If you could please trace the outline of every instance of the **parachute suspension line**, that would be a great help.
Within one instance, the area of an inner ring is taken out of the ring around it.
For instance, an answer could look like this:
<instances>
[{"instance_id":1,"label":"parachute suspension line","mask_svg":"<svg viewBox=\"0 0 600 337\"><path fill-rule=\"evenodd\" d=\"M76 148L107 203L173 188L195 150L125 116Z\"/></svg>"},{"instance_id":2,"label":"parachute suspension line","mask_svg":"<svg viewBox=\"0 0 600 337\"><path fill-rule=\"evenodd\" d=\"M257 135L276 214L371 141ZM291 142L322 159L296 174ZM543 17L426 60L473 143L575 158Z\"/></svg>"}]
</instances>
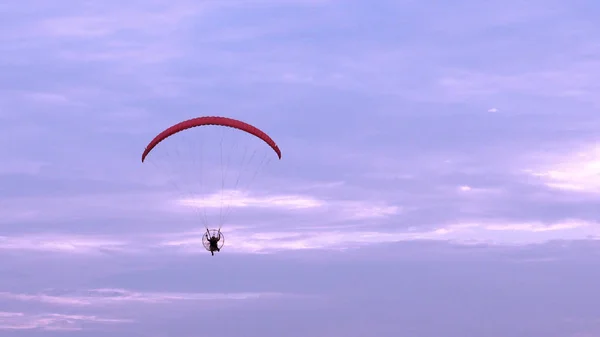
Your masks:
<instances>
[{"instance_id":1,"label":"parachute suspension line","mask_svg":"<svg viewBox=\"0 0 600 337\"><path fill-rule=\"evenodd\" d=\"M178 147L175 148L175 153L179 155L181 153L179 160L181 160L175 163L181 168L183 177L188 183L182 188L180 190L184 197L190 202L194 216L194 218L199 218L205 224L200 208L201 206L203 209L203 200L199 200L198 191L201 196L202 186L202 182L200 182L196 179L188 179L196 177L196 168L198 163L202 162L203 156L201 152L199 158L194 155L190 157L188 154L194 152L196 142L186 134L178 134L181 140L182 146L182 150Z\"/></svg>"},{"instance_id":2,"label":"parachute suspension line","mask_svg":"<svg viewBox=\"0 0 600 337\"><path fill-rule=\"evenodd\" d=\"M223 145L224 127L221 131L220 148L220 157L221 179L221 196L219 212L219 228L221 228L222 224L222 218L223 214L222 213L223 205L224 193L225 181L225 177L223 163Z\"/></svg>"},{"instance_id":3,"label":"parachute suspension line","mask_svg":"<svg viewBox=\"0 0 600 337\"><path fill-rule=\"evenodd\" d=\"M227 162L225 166L224 180L227 180L229 175L231 159L232 155L237 147L239 139L239 137L234 137L235 141L233 142L229 151L229 155L227 157ZM227 209L223 215L223 210L222 207L220 211L221 213L219 228L219 232L226 220ZM229 193L228 197L226 201L227 208L228 210L233 199L233 195L232 191L228 191ZM222 194L224 189L222 188ZM234 186L234 191L236 188Z\"/></svg>"},{"instance_id":4,"label":"parachute suspension line","mask_svg":"<svg viewBox=\"0 0 600 337\"><path fill-rule=\"evenodd\" d=\"M198 133L200 140L191 142L192 146L191 150L193 161L191 176L194 178L190 180L194 182L198 185L197 189L193 188L192 192L197 203L199 204L196 209L198 217L206 229L208 229L208 221L206 213L205 196L205 188L203 178L204 156L204 146L203 133ZM199 179L195 178L199 175Z\"/></svg>"},{"instance_id":5,"label":"parachute suspension line","mask_svg":"<svg viewBox=\"0 0 600 337\"><path fill-rule=\"evenodd\" d=\"M181 165L181 161L186 157L182 154L186 151L180 151L179 146L175 146L172 155L170 151L166 151L167 158L166 163L174 163L175 167L179 167L183 166L185 170L185 165ZM189 191L181 185L181 182L177 182L177 180L174 180L177 187L176 189L179 193L178 197L182 199L189 199L193 200L193 196L191 196ZM174 174L172 165L168 171L171 171L171 174ZM184 173L185 176L185 172Z\"/></svg>"},{"instance_id":6,"label":"parachute suspension line","mask_svg":"<svg viewBox=\"0 0 600 337\"><path fill-rule=\"evenodd\" d=\"M260 161L258 166L254 172L251 179L250 180L246 186L246 189L250 189L251 186L257 176L259 171L261 170L263 166L266 166L271 162L272 158L271 156L267 161L267 155L268 157L269 153L265 153L262 157L261 161ZM253 154L253 158L256 151L256 149ZM227 210L230 211L230 209Z\"/></svg>"},{"instance_id":7,"label":"parachute suspension line","mask_svg":"<svg viewBox=\"0 0 600 337\"><path fill-rule=\"evenodd\" d=\"M250 180L249 185L252 184L256 177L258 173L263 166L266 166L271 162L272 158L269 158L267 161L266 158L267 158L267 154L265 154L262 158L258 166L257 171L256 169L251 179ZM266 162L264 161L266 160Z\"/></svg>"},{"instance_id":8,"label":"parachute suspension line","mask_svg":"<svg viewBox=\"0 0 600 337\"><path fill-rule=\"evenodd\" d=\"M252 176L252 177L246 186L246 189L250 189L257 176L259 171L265 166L266 166L271 162L272 158L271 156L267 161L266 159L268 155L268 153L264 153L260 162L259 163L258 167L257 167Z\"/></svg>"},{"instance_id":9,"label":"parachute suspension line","mask_svg":"<svg viewBox=\"0 0 600 337\"><path fill-rule=\"evenodd\" d=\"M170 171L164 167L159 166L157 163L154 159L155 159L157 154L152 154L154 155L149 158L150 165L154 167L157 172L162 172L162 173L167 175L167 184L171 186L175 191L180 190L179 186L172 178L172 172L168 172ZM167 153L167 157L169 157L168 155Z\"/></svg>"},{"instance_id":10,"label":"parachute suspension line","mask_svg":"<svg viewBox=\"0 0 600 337\"><path fill-rule=\"evenodd\" d=\"M186 134L178 134L179 138L181 138L181 143L174 143L177 145L174 150L178 157L178 161L174 163L180 168L181 172L181 176L187 181L190 174L190 168L193 164L193 160L188 156L182 155L187 153L190 142ZM197 212L196 211L196 201L193 194L194 188L188 185L189 186L184 186L181 190L182 194L184 194L184 198L190 201L193 213Z\"/></svg>"},{"instance_id":11,"label":"parachute suspension line","mask_svg":"<svg viewBox=\"0 0 600 337\"><path fill-rule=\"evenodd\" d=\"M205 148L204 134L200 133L201 138L199 143L200 145L200 151L199 151L202 155L200 166L200 184L204 187L204 177L206 169L205 168L205 162L204 158ZM203 188L201 192L202 200L202 211L203 215L202 216L204 225L207 230L208 228L208 217L206 207L206 189Z\"/></svg>"},{"instance_id":12,"label":"parachute suspension line","mask_svg":"<svg viewBox=\"0 0 600 337\"><path fill-rule=\"evenodd\" d=\"M196 178L197 174L197 169L198 163L202 164L204 155L200 152L199 158L194 155L190 157L187 153L194 153L196 142L186 134L178 134L179 141L172 151L166 151L166 163L172 163L171 167L171 171L177 170L177 175L184 178L187 183L176 183L172 180L170 180L176 188L179 193L179 198L187 200L193 209L192 212L201 220L205 227L207 222L202 216L200 206L205 212L203 199L199 201L203 187L202 181L198 182L198 180L189 178ZM201 173L200 178L203 178Z\"/></svg>"},{"instance_id":13,"label":"parachute suspension line","mask_svg":"<svg viewBox=\"0 0 600 337\"><path fill-rule=\"evenodd\" d=\"M173 173L171 168L170 170L167 164L167 167L159 168L159 170L168 175L168 180L171 185L176 189L173 190L178 191L178 197L182 197L182 190L179 184L173 178L174 173ZM164 161L167 162L171 162L171 156L170 152L166 151L165 157L169 160ZM155 167L159 167L158 166L155 162L151 160L155 166Z\"/></svg>"},{"instance_id":14,"label":"parachute suspension line","mask_svg":"<svg viewBox=\"0 0 600 337\"><path fill-rule=\"evenodd\" d=\"M182 199L189 198L193 199L194 195L189 192L191 191L186 191L177 180L172 177L177 173L172 171L174 171L173 165L166 164L162 165L157 164L157 156L161 157L162 156L164 160L158 160L159 161L167 163L177 163L174 165L180 167L178 160L182 160L182 156L179 156L180 152L176 150L172 153L171 151L166 151L153 154L149 159L150 164L154 167L157 172L161 172L167 175L167 184L171 186L175 192L177 190L177 197ZM204 221L205 224L208 221Z\"/></svg>"},{"instance_id":15,"label":"parachute suspension line","mask_svg":"<svg viewBox=\"0 0 600 337\"><path fill-rule=\"evenodd\" d=\"M236 180L234 189L237 190L238 187L242 177L243 177L246 170L242 168L244 168L246 164L250 164L255 156L258 150L256 149L255 148L248 160L247 157L248 149L246 146L241 162L239 166L240 167L240 171L238 175ZM232 210L231 205L231 201L228 205L225 216L225 219L227 219Z\"/></svg>"},{"instance_id":16,"label":"parachute suspension line","mask_svg":"<svg viewBox=\"0 0 600 337\"><path fill-rule=\"evenodd\" d=\"M240 163L240 165L238 165L239 169L239 170L236 181L234 185L233 190L237 190L240 180L243 175L245 170L243 168L246 161L247 156L248 152L248 147L245 147L242 159ZM231 211L231 205L233 197L233 193L230 193L230 196L226 211L225 212L224 221L226 221ZM247 163L250 163L255 155L257 151L255 148L250 158Z\"/></svg>"},{"instance_id":17,"label":"parachute suspension line","mask_svg":"<svg viewBox=\"0 0 600 337\"><path fill-rule=\"evenodd\" d=\"M176 183L169 177L168 176L167 182L172 188L177 189L178 189L178 187ZM160 172L163 171L165 170L163 169L162 169L157 165L155 161L151 160L150 161L149 161L151 164L155 169L155 170Z\"/></svg>"},{"instance_id":18,"label":"parachute suspension line","mask_svg":"<svg viewBox=\"0 0 600 337\"><path fill-rule=\"evenodd\" d=\"M237 195L229 192L237 192L241 183L248 186L253 185L266 160L270 158L265 155L260 161L260 165L256 166L259 162L257 153L255 150L250 157L250 164L255 168L254 172L244 172L243 170L248 169L246 162L253 149L240 144L224 145L227 127L245 131L265 141L280 156L280 152L278 148L269 137L260 132L253 130L253 126L233 119L222 117L209 116L191 119L174 125L166 129L155 137L148 145L142 156L142 161L158 143L168 137L178 134L175 138L179 140L179 146L172 148L165 148L166 152L159 151L159 157L178 157L174 160L166 160L166 168L175 171L186 173L191 176L191 180L180 180L175 178L183 176L174 171L168 178L169 184L173 185L178 192L192 193L187 206L202 207L201 219L207 229L212 233L209 227L216 227L216 223L209 223L217 220L208 217L208 211L219 206L219 232L236 204L232 205ZM201 125L209 125L228 126L223 128L218 127L213 131L221 132L221 136L211 137L211 143L220 138L219 149L212 147L199 151L198 147L206 147L203 141L198 142L194 135L207 136L202 132L187 134L178 132ZM216 151L220 151L221 181L221 191L220 206L214 202L218 195L214 187L218 187L218 172L214 166L219 161L208 161L204 159L208 154L217 155ZM233 153L223 154L231 145L232 148L244 146L244 150L240 149L236 155L243 155L241 162L244 167L229 175L229 165L240 160L232 157ZM163 164L152 160L152 165L162 168ZM188 137L196 140L191 144L182 141L189 141ZM191 158L183 155L189 152L193 154ZM224 190L231 187L231 182L235 183L232 190ZM193 209L192 213L200 213L200 209ZM189 151L182 153L182 146ZM208 187L207 183L212 185L217 184L217 186ZM234 136L233 141L241 140ZM236 177L228 177L234 173ZM248 181L248 175L253 177ZM232 179L229 183L225 179ZM197 173L201 173L199 178ZM270 163L269 159L266 164Z\"/></svg>"}]
</instances>

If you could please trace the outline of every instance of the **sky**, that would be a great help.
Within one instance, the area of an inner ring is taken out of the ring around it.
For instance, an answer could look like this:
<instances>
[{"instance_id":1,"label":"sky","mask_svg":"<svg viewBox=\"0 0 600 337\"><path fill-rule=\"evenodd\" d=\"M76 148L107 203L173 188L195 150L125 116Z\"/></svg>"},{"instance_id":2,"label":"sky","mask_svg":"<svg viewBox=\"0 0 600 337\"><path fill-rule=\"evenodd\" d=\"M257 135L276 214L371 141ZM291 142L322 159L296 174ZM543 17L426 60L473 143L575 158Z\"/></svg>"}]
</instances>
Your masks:
<instances>
[{"instance_id":1,"label":"sky","mask_svg":"<svg viewBox=\"0 0 600 337\"><path fill-rule=\"evenodd\" d=\"M600 226L600 80L600 2L589 0L476 1L348 0L199 0L61 1L22 0L0 3L0 204L0 336L5 337L238 337L360 337L365 336L398 337L591 337L600 336ZM283 153L280 161L265 144L240 132L225 135L218 126L185 131L191 138L161 143L147 164L139 159L147 143L162 130L187 118L217 114L246 121L269 133ZM218 152L230 154L224 140L245 149L254 148L268 161L232 167L232 176L254 173L224 188ZM226 244L213 258L201 245L206 223L215 228L220 221ZM222 208L221 192L228 204L226 220L205 221L199 208L218 215ZM209 144L200 151L178 152L185 145ZM181 169L200 157L202 171Z\"/></svg>"}]
</instances>

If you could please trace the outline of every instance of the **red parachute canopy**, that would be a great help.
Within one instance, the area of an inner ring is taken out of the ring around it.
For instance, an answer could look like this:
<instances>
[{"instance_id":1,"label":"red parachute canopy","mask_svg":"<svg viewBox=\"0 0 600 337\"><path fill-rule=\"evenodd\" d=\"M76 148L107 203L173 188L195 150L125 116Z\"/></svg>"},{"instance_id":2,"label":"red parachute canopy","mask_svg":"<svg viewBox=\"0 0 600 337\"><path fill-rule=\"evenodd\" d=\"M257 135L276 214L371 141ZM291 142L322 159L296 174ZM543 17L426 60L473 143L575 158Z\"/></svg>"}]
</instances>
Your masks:
<instances>
[{"instance_id":1,"label":"red parachute canopy","mask_svg":"<svg viewBox=\"0 0 600 337\"><path fill-rule=\"evenodd\" d=\"M236 119L214 116L205 116L191 119L181 122L170 127L158 134L146 147L142 155L142 163L148 154L162 141L170 136L187 129L199 126L212 125L223 126L238 129L254 135L269 145L276 153L279 159L281 159L281 151L273 140L264 132L256 127Z\"/></svg>"}]
</instances>

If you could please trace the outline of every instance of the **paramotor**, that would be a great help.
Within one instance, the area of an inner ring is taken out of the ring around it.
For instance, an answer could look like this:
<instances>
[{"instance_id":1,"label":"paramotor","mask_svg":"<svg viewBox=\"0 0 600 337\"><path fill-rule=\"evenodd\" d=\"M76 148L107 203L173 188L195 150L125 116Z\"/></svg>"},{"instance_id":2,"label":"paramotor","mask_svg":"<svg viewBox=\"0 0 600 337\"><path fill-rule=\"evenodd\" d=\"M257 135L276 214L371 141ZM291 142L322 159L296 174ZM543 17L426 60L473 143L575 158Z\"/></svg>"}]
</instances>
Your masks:
<instances>
[{"instance_id":1,"label":"paramotor","mask_svg":"<svg viewBox=\"0 0 600 337\"><path fill-rule=\"evenodd\" d=\"M212 253L219 251L224 244L224 238L221 229L232 208L248 205L247 190L259 171L273 159L273 151L280 160L282 152L272 138L263 131L254 126L236 119L216 116L206 116L186 120L173 125L161 132L148 143L142 155L142 163L151 162L174 188L177 193L177 204L196 210L206 230L202 240L205 249ZM217 248L209 243L212 236L219 238ZM213 226L218 224L218 229L210 229L209 225Z\"/></svg>"}]
</instances>

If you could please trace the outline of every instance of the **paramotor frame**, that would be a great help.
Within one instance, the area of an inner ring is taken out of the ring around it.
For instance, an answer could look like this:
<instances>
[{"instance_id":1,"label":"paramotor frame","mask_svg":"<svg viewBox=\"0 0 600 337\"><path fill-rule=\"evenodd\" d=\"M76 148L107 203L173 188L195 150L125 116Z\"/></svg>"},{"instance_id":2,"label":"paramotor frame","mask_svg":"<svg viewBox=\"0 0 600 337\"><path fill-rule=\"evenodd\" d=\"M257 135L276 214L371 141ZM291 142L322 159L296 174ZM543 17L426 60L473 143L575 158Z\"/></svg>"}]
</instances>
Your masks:
<instances>
[{"instance_id":1,"label":"paramotor frame","mask_svg":"<svg viewBox=\"0 0 600 337\"><path fill-rule=\"evenodd\" d=\"M205 249L210 252L211 251L209 239L211 237L215 237L219 238L218 244L218 248L219 250L223 247L225 240L225 238L223 234L220 230L214 229L207 229L202 238L202 243Z\"/></svg>"}]
</instances>

